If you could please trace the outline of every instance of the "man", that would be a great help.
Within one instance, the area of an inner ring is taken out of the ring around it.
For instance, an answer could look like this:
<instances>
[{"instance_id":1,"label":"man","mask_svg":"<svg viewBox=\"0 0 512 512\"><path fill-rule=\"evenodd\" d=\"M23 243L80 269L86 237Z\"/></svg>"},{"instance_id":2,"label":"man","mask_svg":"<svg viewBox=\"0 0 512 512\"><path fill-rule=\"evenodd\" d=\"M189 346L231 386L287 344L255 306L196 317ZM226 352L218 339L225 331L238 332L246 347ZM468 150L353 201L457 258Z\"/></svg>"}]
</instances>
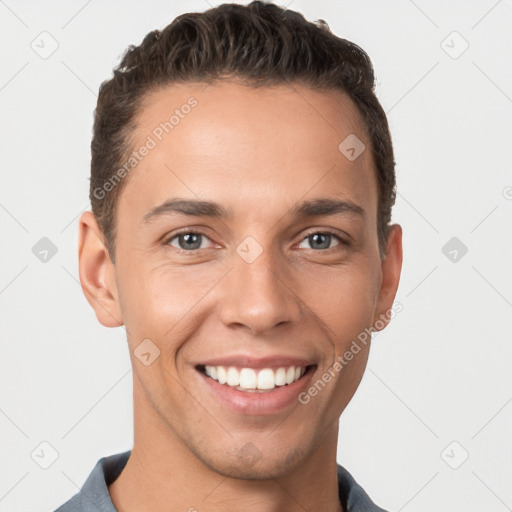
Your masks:
<instances>
[{"instance_id":1,"label":"man","mask_svg":"<svg viewBox=\"0 0 512 512\"><path fill-rule=\"evenodd\" d=\"M147 512L168 511L304 511L343 512L382 511L336 459L339 418L359 386L367 361L372 331L383 329L390 320L402 265L401 227L389 224L395 197L394 157L386 117L373 91L374 77L370 59L359 47L332 34L324 22L308 23L300 14L269 3L253 2L248 5L225 4L202 13L183 14L162 30L149 33L138 48L131 45L112 78L101 85L94 126L90 194L93 210L80 216L79 269L82 288L100 323L108 327L125 326L133 369L134 439L133 450L101 459L79 493L57 511Z\"/></svg>"}]
</instances>

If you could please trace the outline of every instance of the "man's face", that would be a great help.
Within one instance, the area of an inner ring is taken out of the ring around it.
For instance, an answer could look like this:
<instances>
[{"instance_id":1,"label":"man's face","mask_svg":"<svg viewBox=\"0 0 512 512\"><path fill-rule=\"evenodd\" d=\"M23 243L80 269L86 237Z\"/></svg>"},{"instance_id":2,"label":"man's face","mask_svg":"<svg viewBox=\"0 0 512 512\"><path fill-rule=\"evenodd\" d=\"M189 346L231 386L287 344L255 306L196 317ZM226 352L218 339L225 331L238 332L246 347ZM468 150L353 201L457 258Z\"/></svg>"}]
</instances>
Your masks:
<instances>
[{"instance_id":1,"label":"man's face","mask_svg":"<svg viewBox=\"0 0 512 512\"><path fill-rule=\"evenodd\" d=\"M256 89L233 83L170 86L148 97L139 117L133 145L137 149L151 137L158 143L131 173L118 202L116 264L110 267L116 285L111 309L121 316L127 331L134 373L135 423L156 430L218 473L245 478L277 477L311 459L325 440L337 435L337 420L359 386L367 361L369 342L349 361L342 359L359 335L391 307L398 284L398 275L386 282L377 239L377 183L368 138L355 105L341 92L317 92L299 85ZM176 200L216 202L227 216L189 215L157 206ZM198 102L159 142L154 130L192 97ZM349 147L340 152L338 145L353 133L367 147L355 160ZM299 210L303 203L326 199L343 203L340 207L323 211ZM307 391L330 370L315 394ZM335 361L344 361L342 370L332 371Z\"/></svg>"}]
</instances>

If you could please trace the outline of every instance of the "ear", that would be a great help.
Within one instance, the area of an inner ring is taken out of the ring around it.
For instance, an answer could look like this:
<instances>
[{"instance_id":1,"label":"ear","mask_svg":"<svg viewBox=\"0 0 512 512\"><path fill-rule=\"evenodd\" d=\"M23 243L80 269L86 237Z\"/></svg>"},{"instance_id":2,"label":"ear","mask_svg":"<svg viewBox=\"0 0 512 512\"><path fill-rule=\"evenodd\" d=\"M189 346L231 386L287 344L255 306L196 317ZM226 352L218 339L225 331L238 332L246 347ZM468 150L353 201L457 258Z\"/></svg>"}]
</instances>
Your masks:
<instances>
[{"instance_id":1,"label":"ear","mask_svg":"<svg viewBox=\"0 0 512 512\"><path fill-rule=\"evenodd\" d=\"M374 330L379 331L385 328L388 324L391 318L390 314L396 294L398 288L401 272L403 256L402 249L402 229L400 225L395 224L390 227L387 241L385 255L381 262L381 284L373 321Z\"/></svg>"},{"instance_id":2,"label":"ear","mask_svg":"<svg viewBox=\"0 0 512 512\"><path fill-rule=\"evenodd\" d=\"M104 242L104 238L92 211L85 211L79 219L79 275L82 289L87 300L94 310L98 321L106 327L117 327L123 325L117 290L114 265L111 260Z\"/></svg>"}]
</instances>

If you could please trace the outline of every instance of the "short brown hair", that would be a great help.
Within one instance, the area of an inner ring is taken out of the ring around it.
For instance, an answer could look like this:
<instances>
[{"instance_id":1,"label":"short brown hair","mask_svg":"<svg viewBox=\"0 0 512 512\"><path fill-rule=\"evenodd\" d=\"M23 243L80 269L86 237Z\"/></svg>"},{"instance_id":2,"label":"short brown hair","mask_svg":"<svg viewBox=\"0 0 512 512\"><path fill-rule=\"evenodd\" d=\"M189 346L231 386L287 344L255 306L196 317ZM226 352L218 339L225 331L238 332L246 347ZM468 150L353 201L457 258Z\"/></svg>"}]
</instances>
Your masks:
<instances>
[{"instance_id":1,"label":"short brown hair","mask_svg":"<svg viewBox=\"0 0 512 512\"><path fill-rule=\"evenodd\" d=\"M235 77L252 86L269 85L296 82L320 91L336 89L344 91L355 104L363 119L369 137L378 180L378 236L380 252L383 258L396 193L395 164L391 138L385 113L374 92L375 82L373 67L369 57L359 46L333 34L324 20L309 22L299 13L268 2L254 1L247 5L223 4L200 13L187 13L179 16L162 30L154 30L147 34L139 46L130 45L125 52L120 63L113 71L113 77L101 83L95 114L91 152L90 198L93 212L102 231L111 260L115 262L116 214L119 195L127 179L121 180L107 191L101 186L108 182L133 150L129 141L135 127L135 121L145 94L160 87L180 82L210 82L228 77Z\"/></svg>"}]
</instances>

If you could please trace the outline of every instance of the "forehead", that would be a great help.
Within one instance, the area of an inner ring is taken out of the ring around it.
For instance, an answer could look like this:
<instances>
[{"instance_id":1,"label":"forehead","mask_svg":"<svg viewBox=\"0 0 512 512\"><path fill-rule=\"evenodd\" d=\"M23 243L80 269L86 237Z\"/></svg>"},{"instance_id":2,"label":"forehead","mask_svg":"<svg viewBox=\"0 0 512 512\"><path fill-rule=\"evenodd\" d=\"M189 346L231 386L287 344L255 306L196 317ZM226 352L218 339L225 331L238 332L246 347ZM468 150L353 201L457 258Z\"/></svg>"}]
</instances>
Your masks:
<instances>
[{"instance_id":1,"label":"forehead","mask_svg":"<svg viewBox=\"0 0 512 512\"><path fill-rule=\"evenodd\" d=\"M172 84L146 95L139 111L132 141L135 150L148 143L153 147L134 169L120 201L148 210L172 196L204 198L226 203L243 211L244 205L260 203L268 206L282 202L291 204L302 198L323 195L328 191L339 197L366 204L370 214L376 211L376 180L369 140L359 112L348 96L340 91L320 92L298 84L255 87L233 82L220 82L212 84ZM339 148L346 141L353 141L354 136L367 148L352 162Z\"/></svg>"}]
</instances>

